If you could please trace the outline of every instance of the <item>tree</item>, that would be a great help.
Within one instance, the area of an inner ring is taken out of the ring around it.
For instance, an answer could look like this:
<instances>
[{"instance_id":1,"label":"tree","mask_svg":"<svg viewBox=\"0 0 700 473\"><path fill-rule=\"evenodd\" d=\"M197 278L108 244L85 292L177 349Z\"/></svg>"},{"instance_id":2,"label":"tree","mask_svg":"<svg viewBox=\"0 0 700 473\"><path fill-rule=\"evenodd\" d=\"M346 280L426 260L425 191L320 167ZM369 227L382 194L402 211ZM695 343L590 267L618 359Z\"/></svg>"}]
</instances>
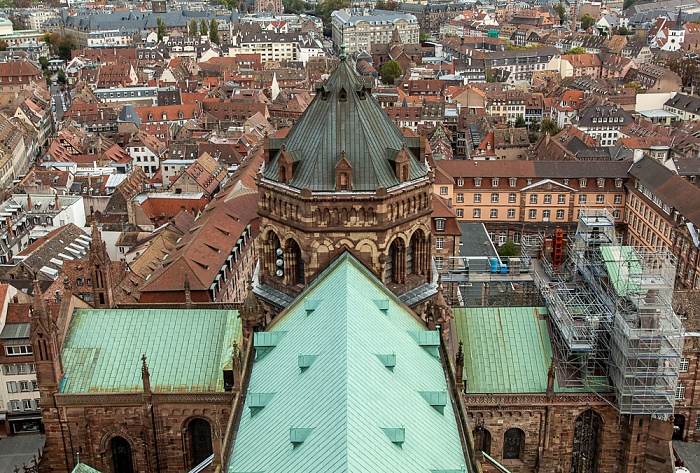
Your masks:
<instances>
[{"instance_id":1,"label":"tree","mask_svg":"<svg viewBox=\"0 0 700 473\"><path fill-rule=\"evenodd\" d=\"M305 1L301 0L283 0L283 4L285 13L294 14L300 14L305 12L309 7L309 6Z\"/></svg>"},{"instance_id":2,"label":"tree","mask_svg":"<svg viewBox=\"0 0 700 473\"><path fill-rule=\"evenodd\" d=\"M65 71L61 70L59 70L57 74L57 82L64 84L66 83L66 78Z\"/></svg>"},{"instance_id":3,"label":"tree","mask_svg":"<svg viewBox=\"0 0 700 473\"><path fill-rule=\"evenodd\" d=\"M504 257L515 257L521 254L520 250L517 246L513 241L506 241L498 250L499 256Z\"/></svg>"},{"instance_id":4,"label":"tree","mask_svg":"<svg viewBox=\"0 0 700 473\"><path fill-rule=\"evenodd\" d=\"M595 24L596 20L591 14L587 13L585 13L581 18L581 29L586 30Z\"/></svg>"},{"instance_id":5,"label":"tree","mask_svg":"<svg viewBox=\"0 0 700 473\"><path fill-rule=\"evenodd\" d=\"M400 77L403 72L399 64L395 60L390 60L382 66L380 71L382 83L389 85L393 85L396 78Z\"/></svg>"},{"instance_id":6,"label":"tree","mask_svg":"<svg viewBox=\"0 0 700 473\"><path fill-rule=\"evenodd\" d=\"M220 44L220 38L219 33L218 22L213 17L212 19L209 26L209 37L211 42L215 44Z\"/></svg>"},{"instance_id":7,"label":"tree","mask_svg":"<svg viewBox=\"0 0 700 473\"><path fill-rule=\"evenodd\" d=\"M188 36L190 36L195 37L199 35L198 27L198 23L196 19L193 18L190 22L188 32Z\"/></svg>"},{"instance_id":8,"label":"tree","mask_svg":"<svg viewBox=\"0 0 700 473\"><path fill-rule=\"evenodd\" d=\"M322 19L323 23L325 27L330 27L331 17L332 12L345 8L349 8L351 5L348 0L325 0L321 3L317 4L315 12L316 16Z\"/></svg>"},{"instance_id":9,"label":"tree","mask_svg":"<svg viewBox=\"0 0 700 473\"><path fill-rule=\"evenodd\" d=\"M632 81L630 81L623 85L623 88L632 88L636 89L637 93L638 94L645 93L646 91L639 83Z\"/></svg>"},{"instance_id":10,"label":"tree","mask_svg":"<svg viewBox=\"0 0 700 473\"><path fill-rule=\"evenodd\" d=\"M620 35L627 36L633 33L631 31L627 28L624 26L622 26L617 29L617 34Z\"/></svg>"},{"instance_id":11,"label":"tree","mask_svg":"<svg viewBox=\"0 0 700 473\"><path fill-rule=\"evenodd\" d=\"M429 33L420 33L419 38L419 42L422 44L430 40L431 36Z\"/></svg>"},{"instance_id":12,"label":"tree","mask_svg":"<svg viewBox=\"0 0 700 473\"><path fill-rule=\"evenodd\" d=\"M167 34L167 28L165 22L162 18L158 17L156 22L157 28L157 39L160 43Z\"/></svg>"},{"instance_id":13,"label":"tree","mask_svg":"<svg viewBox=\"0 0 700 473\"><path fill-rule=\"evenodd\" d=\"M587 52L585 49L580 46L576 46L576 47L571 48L564 53L564 54L569 55L586 54Z\"/></svg>"},{"instance_id":14,"label":"tree","mask_svg":"<svg viewBox=\"0 0 700 473\"><path fill-rule=\"evenodd\" d=\"M42 56L38 58L38 61L42 69L42 70L46 71L48 67L48 58Z\"/></svg>"},{"instance_id":15,"label":"tree","mask_svg":"<svg viewBox=\"0 0 700 473\"><path fill-rule=\"evenodd\" d=\"M518 128L522 128L526 127L526 124L525 119L523 115L518 115L515 122L515 127Z\"/></svg>"},{"instance_id":16,"label":"tree","mask_svg":"<svg viewBox=\"0 0 700 473\"><path fill-rule=\"evenodd\" d=\"M78 48L78 43L69 36L61 37L56 43L54 48L59 58L67 61L71 60L71 51Z\"/></svg>"},{"instance_id":17,"label":"tree","mask_svg":"<svg viewBox=\"0 0 700 473\"><path fill-rule=\"evenodd\" d=\"M204 19L202 19L200 23L200 32L202 36L208 36L208 24L206 20Z\"/></svg>"},{"instance_id":18,"label":"tree","mask_svg":"<svg viewBox=\"0 0 700 473\"><path fill-rule=\"evenodd\" d=\"M0 40L0 51L5 51L7 49L8 45L6 41L2 40Z\"/></svg>"},{"instance_id":19,"label":"tree","mask_svg":"<svg viewBox=\"0 0 700 473\"><path fill-rule=\"evenodd\" d=\"M560 23L563 24L565 23L567 18L566 9L561 1L554 7L554 11L558 14L560 19Z\"/></svg>"},{"instance_id":20,"label":"tree","mask_svg":"<svg viewBox=\"0 0 700 473\"><path fill-rule=\"evenodd\" d=\"M667 64L667 66L671 71L676 73L681 79L683 86L688 87L699 82L700 82L700 67L695 59L688 58L671 59Z\"/></svg>"},{"instance_id":21,"label":"tree","mask_svg":"<svg viewBox=\"0 0 700 473\"><path fill-rule=\"evenodd\" d=\"M549 118L543 118L541 125L541 131L550 135L553 136L559 133L562 129L554 121Z\"/></svg>"}]
</instances>

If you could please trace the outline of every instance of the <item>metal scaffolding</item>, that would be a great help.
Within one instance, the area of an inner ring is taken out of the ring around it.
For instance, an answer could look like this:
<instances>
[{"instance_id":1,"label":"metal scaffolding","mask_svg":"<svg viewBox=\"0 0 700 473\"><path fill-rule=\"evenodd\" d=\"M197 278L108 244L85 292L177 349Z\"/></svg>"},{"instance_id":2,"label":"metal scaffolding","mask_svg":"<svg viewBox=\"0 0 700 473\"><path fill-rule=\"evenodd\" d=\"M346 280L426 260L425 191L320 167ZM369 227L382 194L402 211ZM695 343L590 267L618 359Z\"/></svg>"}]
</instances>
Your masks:
<instances>
[{"instance_id":1,"label":"metal scaffolding","mask_svg":"<svg viewBox=\"0 0 700 473\"><path fill-rule=\"evenodd\" d=\"M681 321L673 311L671 302L675 271L675 259L671 253L660 251L649 252L636 248L618 245L611 213L605 209L581 209L576 233L568 245L568 258L564 270L554 272L534 270L534 280L549 310L553 334L552 343L560 381L570 387L583 386L595 391L606 388L608 377L616 394L617 407L622 414L669 414L673 412L683 337Z\"/></svg>"}]
</instances>

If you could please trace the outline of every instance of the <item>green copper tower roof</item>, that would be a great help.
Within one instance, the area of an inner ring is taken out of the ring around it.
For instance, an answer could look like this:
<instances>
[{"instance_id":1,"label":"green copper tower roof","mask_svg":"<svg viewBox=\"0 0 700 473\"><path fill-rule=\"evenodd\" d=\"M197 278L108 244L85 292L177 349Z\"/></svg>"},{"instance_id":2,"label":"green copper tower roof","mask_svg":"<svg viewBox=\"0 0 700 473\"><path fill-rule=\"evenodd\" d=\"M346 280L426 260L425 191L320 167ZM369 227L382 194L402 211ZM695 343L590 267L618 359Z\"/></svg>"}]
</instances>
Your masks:
<instances>
[{"instance_id":1,"label":"green copper tower roof","mask_svg":"<svg viewBox=\"0 0 700 473\"><path fill-rule=\"evenodd\" d=\"M430 333L419 320L364 267L346 252L320 275L314 282L268 329L268 333L285 333L272 348L267 345L265 357L257 359L253 367L247 396L228 469L229 473L256 472L399 472L462 471L466 463L440 359L432 352L429 337L415 337L416 333ZM306 299L319 301L313 311L308 311L303 303ZM300 357L314 356L313 362L300 367ZM387 310L380 310L375 300L388 300Z\"/></svg>"},{"instance_id":2,"label":"green copper tower roof","mask_svg":"<svg viewBox=\"0 0 700 473\"><path fill-rule=\"evenodd\" d=\"M152 392L202 392L223 391L223 369L232 359L232 345L235 339L240 343L241 329L237 311L190 309L75 309L62 350L65 377L61 385L61 394L125 392L139 392L143 390L141 371L142 367L141 355L146 354Z\"/></svg>"},{"instance_id":3,"label":"green copper tower roof","mask_svg":"<svg viewBox=\"0 0 700 473\"><path fill-rule=\"evenodd\" d=\"M339 65L326 82L317 85L316 96L284 140L284 147L263 170L264 177L275 181L279 180L279 160L283 153L289 153L285 158L294 163L292 177L287 184L297 188L308 188L314 191L336 191L335 170L343 154L352 169L352 191L373 191L379 188L390 188L403 182L396 175L394 162L404 146L410 160L408 180L416 179L427 175L427 167L412 154L402 133L372 96L370 88L363 84L347 60L341 60Z\"/></svg>"}]
</instances>

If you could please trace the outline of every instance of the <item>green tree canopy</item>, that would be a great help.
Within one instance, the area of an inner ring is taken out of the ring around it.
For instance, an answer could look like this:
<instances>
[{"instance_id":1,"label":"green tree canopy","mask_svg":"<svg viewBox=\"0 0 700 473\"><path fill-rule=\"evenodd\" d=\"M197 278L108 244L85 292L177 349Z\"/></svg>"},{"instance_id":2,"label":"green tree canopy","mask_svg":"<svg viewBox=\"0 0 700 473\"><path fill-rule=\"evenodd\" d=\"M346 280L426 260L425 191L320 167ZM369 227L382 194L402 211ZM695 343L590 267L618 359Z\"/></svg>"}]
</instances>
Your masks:
<instances>
[{"instance_id":1,"label":"green tree canopy","mask_svg":"<svg viewBox=\"0 0 700 473\"><path fill-rule=\"evenodd\" d=\"M554 7L554 10L558 15L562 24L566 22L567 16L566 9L561 1Z\"/></svg>"},{"instance_id":2,"label":"green tree canopy","mask_svg":"<svg viewBox=\"0 0 700 473\"><path fill-rule=\"evenodd\" d=\"M207 19L202 19L200 23L200 34L204 36L208 36L208 24L206 20Z\"/></svg>"},{"instance_id":3,"label":"green tree canopy","mask_svg":"<svg viewBox=\"0 0 700 473\"><path fill-rule=\"evenodd\" d=\"M38 61L42 69L42 70L46 70L48 66L48 58L42 56L38 58Z\"/></svg>"},{"instance_id":4,"label":"green tree canopy","mask_svg":"<svg viewBox=\"0 0 700 473\"><path fill-rule=\"evenodd\" d=\"M220 40L218 22L217 23L216 19L212 19L209 26L209 37L211 42L215 44L220 44Z\"/></svg>"},{"instance_id":5,"label":"green tree canopy","mask_svg":"<svg viewBox=\"0 0 700 473\"><path fill-rule=\"evenodd\" d=\"M617 34L620 35L627 36L633 33L631 32L627 27L623 26L622 26L617 29Z\"/></svg>"},{"instance_id":6,"label":"green tree canopy","mask_svg":"<svg viewBox=\"0 0 700 473\"><path fill-rule=\"evenodd\" d=\"M517 246L513 241L506 241L498 250L498 254L503 257L515 257L520 255L520 250Z\"/></svg>"},{"instance_id":7,"label":"green tree canopy","mask_svg":"<svg viewBox=\"0 0 700 473\"><path fill-rule=\"evenodd\" d=\"M163 39L167 34L167 28L165 22L162 18L158 17L157 20L156 24L157 28L157 38L158 42L162 41Z\"/></svg>"},{"instance_id":8,"label":"green tree canopy","mask_svg":"<svg viewBox=\"0 0 700 473\"><path fill-rule=\"evenodd\" d=\"M66 82L66 76L64 71L63 70L59 70L57 74L57 81L62 84L65 84Z\"/></svg>"},{"instance_id":9,"label":"green tree canopy","mask_svg":"<svg viewBox=\"0 0 700 473\"><path fill-rule=\"evenodd\" d=\"M667 66L671 71L679 75L681 79L683 86L688 87L692 85L697 85L700 81L700 67L697 61L693 59L684 57L685 58L677 58L668 61Z\"/></svg>"},{"instance_id":10,"label":"green tree canopy","mask_svg":"<svg viewBox=\"0 0 700 473\"><path fill-rule=\"evenodd\" d=\"M584 30L588 30L591 26L595 24L596 20L591 14L587 13L585 13L581 18L581 28Z\"/></svg>"},{"instance_id":11,"label":"green tree canopy","mask_svg":"<svg viewBox=\"0 0 700 473\"><path fill-rule=\"evenodd\" d=\"M389 85L393 85L396 78L400 77L403 71L398 63L394 60L390 60L382 66L380 71L382 83Z\"/></svg>"},{"instance_id":12,"label":"green tree canopy","mask_svg":"<svg viewBox=\"0 0 700 473\"><path fill-rule=\"evenodd\" d=\"M7 49L8 45L6 41L2 40L0 40L0 51L5 51Z\"/></svg>"},{"instance_id":13,"label":"green tree canopy","mask_svg":"<svg viewBox=\"0 0 700 473\"><path fill-rule=\"evenodd\" d=\"M295 14L299 14L303 13L310 8L310 5L303 0L283 0L283 4L285 13Z\"/></svg>"},{"instance_id":14,"label":"green tree canopy","mask_svg":"<svg viewBox=\"0 0 700 473\"><path fill-rule=\"evenodd\" d=\"M515 127L518 128L522 128L526 127L526 123L525 119L523 115L518 115L515 122Z\"/></svg>"},{"instance_id":15,"label":"green tree canopy","mask_svg":"<svg viewBox=\"0 0 700 473\"><path fill-rule=\"evenodd\" d=\"M54 49L59 57L59 58L67 61L71 60L71 51L78 48L78 44L70 35L65 37L61 37L55 44Z\"/></svg>"},{"instance_id":16,"label":"green tree canopy","mask_svg":"<svg viewBox=\"0 0 700 473\"><path fill-rule=\"evenodd\" d=\"M338 10L345 8L349 8L352 4L347 0L325 0L321 3L317 4L315 12L318 17L322 19L323 23L326 27L330 26L332 12Z\"/></svg>"},{"instance_id":17,"label":"green tree canopy","mask_svg":"<svg viewBox=\"0 0 700 473\"><path fill-rule=\"evenodd\" d=\"M576 46L576 47L571 48L564 53L564 54L569 55L586 54L587 52L585 49L580 46Z\"/></svg>"},{"instance_id":18,"label":"green tree canopy","mask_svg":"<svg viewBox=\"0 0 700 473\"><path fill-rule=\"evenodd\" d=\"M543 118L541 125L541 130L543 133L547 133L552 136L558 134L561 130L557 123L549 118Z\"/></svg>"},{"instance_id":19,"label":"green tree canopy","mask_svg":"<svg viewBox=\"0 0 700 473\"><path fill-rule=\"evenodd\" d=\"M199 35L199 31L198 24L197 20L193 18L190 22L188 30L188 36L190 36L195 37Z\"/></svg>"},{"instance_id":20,"label":"green tree canopy","mask_svg":"<svg viewBox=\"0 0 700 473\"><path fill-rule=\"evenodd\" d=\"M635 88L638 94L643 93L647 92L646 91L639 83L632 81L625 83L622 88Z\"/></svg>"}]
</instances>

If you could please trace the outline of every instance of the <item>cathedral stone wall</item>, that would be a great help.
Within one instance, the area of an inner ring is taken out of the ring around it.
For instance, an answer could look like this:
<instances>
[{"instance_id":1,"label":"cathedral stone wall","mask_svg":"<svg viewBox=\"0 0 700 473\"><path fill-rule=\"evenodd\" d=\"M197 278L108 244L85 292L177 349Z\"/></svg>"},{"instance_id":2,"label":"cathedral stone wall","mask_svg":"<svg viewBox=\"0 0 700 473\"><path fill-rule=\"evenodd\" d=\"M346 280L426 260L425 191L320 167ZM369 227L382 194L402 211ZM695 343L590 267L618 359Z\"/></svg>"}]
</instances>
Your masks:
<instances>
[{"instance_id":1,"label":"cathedral stone wall","mask_svg":"<svg viewBox=\"0 0 700 473\"><path fill-rule=\"evenodd\" d=\"M596 396L586 395L569 395L550 398L545 395L524 395L509 395L510 399L498 398L503 403L489 406L473 403L487 400L485 396L465 396L468 422L473 431L476 451L486 450L495 460L500 462L513 473L555 472L586 471L572 469L572 455L574 450L576 423L577 418L589 409L598 414L602 422L597 443L597 473L671 472L669 448L670 422L654 420L649 416L620 416L616 409ZM507 431L514 428L522 430L524 438L520 459L504 459L504 441ZM485 471L496 471L486 462L482 460Z\"/></svg>"}]
</instances>

